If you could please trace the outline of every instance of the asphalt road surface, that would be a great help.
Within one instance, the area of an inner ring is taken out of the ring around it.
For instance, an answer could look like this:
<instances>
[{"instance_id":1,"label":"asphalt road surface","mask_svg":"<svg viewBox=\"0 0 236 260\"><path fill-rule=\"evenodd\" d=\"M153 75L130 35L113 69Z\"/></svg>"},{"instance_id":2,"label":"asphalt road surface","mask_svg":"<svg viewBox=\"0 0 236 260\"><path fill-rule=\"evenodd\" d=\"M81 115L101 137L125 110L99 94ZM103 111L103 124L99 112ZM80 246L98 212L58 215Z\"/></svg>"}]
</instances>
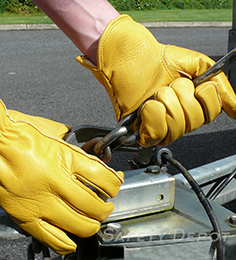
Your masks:
<instances>
[{"instance_id":1,"label":"asphalt road surface","mask_svg":"<svg viewBox=\"0 0 236 260\"><path fill-rule=\"evenodd\" d=\"M45 31L12 31L0 32L0 58L1 98L9 109L14 109L26 113L46 117L72 126L87 125L114 127L116 122L111 103L105 90L96 80L91 73L75 61L75 57L81 54L60 30L47 30ZM202 126L197 130L181 138L169 146L175 157L189 169L226 157L235 153L236 138L234 138L236 123L222 112L211 124ZM173 44L202 52L216 60L227 53L228 35L229 28L152 28L151 31L160 43ZM0 259L15 260L26 259L26 248L30 239L22 239L13 243L6 240L0 240ZM128 155L121 155L112 160L111 166L117 169L127 170L131 167L127 164Z\"/></svg>"}]
</instances>

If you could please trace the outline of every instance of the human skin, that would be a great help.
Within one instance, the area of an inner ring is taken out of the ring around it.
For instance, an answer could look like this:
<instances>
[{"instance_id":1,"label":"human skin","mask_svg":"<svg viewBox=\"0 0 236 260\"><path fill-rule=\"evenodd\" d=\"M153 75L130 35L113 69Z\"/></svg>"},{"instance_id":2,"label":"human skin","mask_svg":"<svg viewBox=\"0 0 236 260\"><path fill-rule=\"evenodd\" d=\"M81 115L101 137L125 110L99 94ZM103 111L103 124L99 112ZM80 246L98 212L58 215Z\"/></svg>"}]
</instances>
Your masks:
<instances>
[{"instance_id":1,"label":"human skin","mask_svg":"<svg viewBox=\"0 0 236 260\"><path fill-rule=\"evenodd\" d=\"M68 37L77 47L84 55L86 55L96 66L97 62L97 48L100 37L105 29L109 22L121 14L106 0L32 0L32 2L40 8Z\"/></svg>"}]
</instances>

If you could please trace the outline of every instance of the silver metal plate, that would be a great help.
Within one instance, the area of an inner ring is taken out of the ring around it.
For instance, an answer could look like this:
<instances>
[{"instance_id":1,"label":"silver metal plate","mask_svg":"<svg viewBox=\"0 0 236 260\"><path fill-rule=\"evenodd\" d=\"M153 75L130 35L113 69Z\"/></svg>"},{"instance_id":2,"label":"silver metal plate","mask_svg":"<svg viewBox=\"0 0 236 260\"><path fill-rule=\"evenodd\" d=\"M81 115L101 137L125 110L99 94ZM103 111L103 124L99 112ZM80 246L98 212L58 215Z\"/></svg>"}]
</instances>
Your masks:
<instances>
[{"instance_id":1,"label":"silver metal plate","mask_svg":"<svg viewBox=\"0 0 236 260\"><path fill-rule=\"evenodd\" d=\"M114 206L114 210L112 214L104 222L109 222L114 220L123 219L164 211L172 209L174 205L175 195L175 179L163 170L161 170L157 173L149 173L140 169L136 170L125 172L125 181L120 190L118 195L115 198L108 200L113 202Z\"/></svg>"},{"instance_id":2,"label":"silver metal plate","mask_svg":"<svg viewBox=\"0 0 236 260\"><path fill-rule=\"evenodd\" d=\"M101 247L108 248L118 247L123 252L123 256L119 259L146 259L150 260L177 259L197 259L201 260L214 259L209 257L212 249L214 253L214 245L210 235L212 231L212 226L206 213L201 204L192 190L184 186L181 182L176 181L176 193L175 206L172 210L129 219L121 220L104 224L98 234L98 238L101 244ZM211 201L211 205L218 219L221 228L223 241L231 245L233 249L227 248L227 254L234 253L233 257L229 256L226 260L231 260L235 259L235 255L234 250L236 242L236 225L232 225L229 221L229 217L234 213Z\"/></svg>"}]
</instances>

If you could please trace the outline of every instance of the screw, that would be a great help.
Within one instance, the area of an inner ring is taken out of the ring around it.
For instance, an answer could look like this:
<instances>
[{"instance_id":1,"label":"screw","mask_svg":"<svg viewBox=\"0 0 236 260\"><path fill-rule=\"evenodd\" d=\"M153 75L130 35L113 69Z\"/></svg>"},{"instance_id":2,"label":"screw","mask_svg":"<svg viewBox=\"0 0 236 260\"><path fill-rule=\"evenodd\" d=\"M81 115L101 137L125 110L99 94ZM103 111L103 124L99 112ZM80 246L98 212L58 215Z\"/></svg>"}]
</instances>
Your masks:
<instances>
[{"instance_id":1,"label":"screw","mask_svg":"<svg viewBox=\"0 0 236 260\"><path fill-rule=\"evenodd\" d=\"M112 234L117 235L121 233L122 233L122 226L118 223L108 223L106 226L106 232Z\"/></svg>"},{"instance_id":2,"label":"screw","mask_svg":"<svg viewBox=\"0 0 236 260\"><path fill-rule=\"evenodd\" d=\"M230 223L235 225L236 223L236 215L232 215L231 217L230 215L229 221Z\"/></svg>"}]
</instances>

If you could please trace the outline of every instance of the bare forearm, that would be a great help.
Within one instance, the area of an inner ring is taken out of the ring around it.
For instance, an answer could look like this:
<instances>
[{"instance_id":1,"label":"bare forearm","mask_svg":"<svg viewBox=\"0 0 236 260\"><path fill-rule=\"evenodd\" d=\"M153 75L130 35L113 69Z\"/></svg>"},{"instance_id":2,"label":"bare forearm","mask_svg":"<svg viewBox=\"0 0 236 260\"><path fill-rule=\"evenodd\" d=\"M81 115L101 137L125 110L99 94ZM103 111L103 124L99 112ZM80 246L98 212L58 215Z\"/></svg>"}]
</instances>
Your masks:
<instances>
[{"instance_id":1,"label":"bare forearm","mask_svg":"<svg viewBox=\"0 0 236 260\"><path fill-rule=\"evenodd\" d=\"M32 0L40 9L46 13L71 40L92 62L96 64L97 58L96 59L97 45L100 37L105 28L110 21L120 15L110 4L107 0Z\"/></svg>"}]
</instances>

